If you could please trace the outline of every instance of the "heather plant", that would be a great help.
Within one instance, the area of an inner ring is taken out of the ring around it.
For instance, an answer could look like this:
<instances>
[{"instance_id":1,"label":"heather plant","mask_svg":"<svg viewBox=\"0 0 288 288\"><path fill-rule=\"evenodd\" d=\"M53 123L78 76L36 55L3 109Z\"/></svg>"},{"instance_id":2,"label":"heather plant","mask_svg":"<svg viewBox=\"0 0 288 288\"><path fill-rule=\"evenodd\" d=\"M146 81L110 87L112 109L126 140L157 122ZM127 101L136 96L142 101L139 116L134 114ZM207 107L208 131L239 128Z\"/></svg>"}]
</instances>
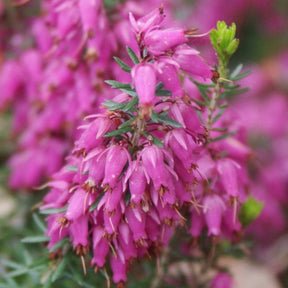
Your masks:
<instances>
[{"instance_id":1,"label":"heather plant","mask_svg":"<svg viewBox=\"0 0 288 288\"><path fill-rule=\"evenodd\" d=\"M232 116L225 112L228 97L243 92L235 82L247 74L240 74L241 67L237 67L231 74L228 69L228 60L237 49L238 41L235 37L236 26L227 27L224 22L218 22L217 28L210 33L211 43L218 55L219 65L213 68L200 56L200 52L192 47L195 30L164 26L165 10L161 7L138 19L129 14L130 22L137 46L133 48L127 47L131 65L116 57L116 61L125 73L130 73L130 82L105 81L119 93L113 98L102 103L102 112L86 116L86 123L79 127L82 132L77 140L65 166L45 185L49 190L40 208L40 213L46 215L47 229L44 236L26 238L23 242L35 242L47 240L54 267L47 277L44 287L48 287L60 277L70 261L71 249L81 259L83 274L87 274L87 266L92 265L95 272L101 271L110 287L110 276L117 287L125 287L128 272L132 263L148 257L158 259L161 266L152 281L152 287L160 287L166 280L162 271L169 263L169 247L174 240L193 260L195 251L199 251L204 271L215 268L220 273L211 283L210 287L218 287L222 280L228 288L232 285L229 276L218 267L215 255L221 253L220 244L224 239L236 243L241 240L242 227L241 220L245 225L259 215L257 200L246 200L249 182L245 167L250 151L239 134L242 129ZM177 235L179 228L188 240L185 244Z\"/></svg>"},{"instance_id":2,"label":"heather plant","mask_svg":"<svg viewBox=\"0 0 288 288\"><path fill-rule=\"evenodd\" d=\"M219 21L216 28L205 35L198 35L195 28L187 28L171 19L170 2L146 13L154 1L66 1L42 1L41 14L31 21L32 28L24 36L31 41L11 41L13 57L2 64L0 83L0 106L4 108L10 105L13 113L13 131L19 138L18 152L10 158L10 185L15 189L22 187L30 189L49 177L48 182L40 188L47 194L38 206L40 215L35 213L28 221L37 224L38 232L25 230L20 256L16 254L15 261L2 259L0 269L5 274L3 287L106 287L234 287L235 282L228 268L218 261L225 255L242 255L247 253L247 243L243 236L245 229L262 244L270 241L263 233L263 228L268 222L279 235L285 231L285 203L286 164L284 151L286 130L286 96L281 92L269 102L267 76L243 73L241 64L231 71L228 66L231 57L238 48L235 23L227 27L225 22ZM208 59L197 44L208 38L214 56ZM188 275L175 272L184 261L189 267ZM264 110L267 116L264 127L256 126ZM9 223L0 223L6 232L11 230ZM262 146L262 138L269 139L269 147ZM249 5L238 2L243 12ZM210 17L202 17L203 28ZM7 48L5 42L2 49L7 57ZM254 130L260 131L261 139L257 138ZM28 210L29 203L23 203L22 208ZM246 85L253 88L248 95L247 90ZM0 238L10 240L7 233ZM265 165L259 167L259 158ZM280 166L283 173L276 173ZM259 116L254 110L259 107ZM63 165L63 157L68 155ZM247 144L248 139L253 151Z\"/></svg>"}]
</instances>

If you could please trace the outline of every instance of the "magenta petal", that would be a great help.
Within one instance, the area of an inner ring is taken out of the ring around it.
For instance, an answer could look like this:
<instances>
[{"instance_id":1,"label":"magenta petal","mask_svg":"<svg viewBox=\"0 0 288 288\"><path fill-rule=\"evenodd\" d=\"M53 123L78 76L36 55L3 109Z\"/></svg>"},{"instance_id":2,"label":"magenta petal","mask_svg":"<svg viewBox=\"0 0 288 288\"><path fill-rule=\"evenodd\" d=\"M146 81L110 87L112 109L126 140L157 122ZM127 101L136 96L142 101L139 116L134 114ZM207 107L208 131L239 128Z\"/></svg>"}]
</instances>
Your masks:
<instances>
[{"instance_id":1,"label":"magenta petal","mask_svg":"<svg viewBox=\"0 0 288 288\"><path fill-rule=\"evenodd\" d=\"M94 264L95 264L99 267L103 267L106 261L106 257L109 252L109 244L105 238L104 237L104 231L102 227L96 226L97 227L93 227L93 258L91 263Z\"/></svg>"},{"instance_id":2,"label":"magenta petal","mask_svg":"<svg viewBox=\"0 0 288 288\"><path fill-rule=\"evenodd\" d=\"M79 245L86 246L88 245L88 220L89 216L87 215L79 217L77 220L76 220L71 223L69 227L69 230L73 245L75 247Z\"/></svg>"},{"instance_id":3,"label":"magenta petal","mask_svg":"<svg viewBox=\"0 0 288 288\"><path fill-rule=\"evenodd\" d=\"M144 39L145 45L146 45L149 52L154 55L160 55L164 53L165 53L165 51L170 49L177 45L184 44L187 40L185 36L184 30L180 28L169 28L171 29L160 30L156 29L149 32L145 35Z\"/></svg>"},{"instance_id":4,"label":"magenta petal","mask_svg":"<svg viewBox=\"0 0 288 288\"><path fill-rule=\"evenodd\" d=\"M110 260L110 262L113 274L113 281L116 283L123 281L126 282L127 280L127 275L126 277L127 269L127 264L125 260L122 256L118 254L121 253L123 252L118 250L117 253L118 255L117 256L111 255Z\"/></svg>"},{"instance_id":5,"label":"magenta petal","mask_svg":"<svg viewBox=\"0 0 288 288\"><path fill-rule=\"evenodd\" d=\"M105 177L104 177L102 185L108 184L111 188L115 187L115 186L119 180L118 179L122 172L124 167L125 167L126 163L131 161L131 158L129 153L126 149L126 148L116 145L112 145L112 146L108 148L105 167Z\"/></svg>"},{"instance_id":6,"label":"magenta petal","mask_svg":"<svg viewBox=\"0 0 288 288\"><path fill-rule=\"evenodd\" d=\"M151 105L155 97L156 79L156 72L154 67L153 64L147 63L140 63L133 67L131 74L132 75L133 81L137 94L139 98L139 103L142 105Z\"/></svg>"},{"instance_id":7,"label":"magenta petal","mask_svg":"<svg viewBox=\"0 0 288 288\"><path fill-rule=\"evenodd\" d=\"M208 229L208 236L213 235L217 236L220 235L221 231L221 227L222 215L224 211L226 208L226 206L224 202L220 196L213 194L215 195L208 195L204 198L203 203L204 207L203 211Z\"/></svg>"}]
</instances>

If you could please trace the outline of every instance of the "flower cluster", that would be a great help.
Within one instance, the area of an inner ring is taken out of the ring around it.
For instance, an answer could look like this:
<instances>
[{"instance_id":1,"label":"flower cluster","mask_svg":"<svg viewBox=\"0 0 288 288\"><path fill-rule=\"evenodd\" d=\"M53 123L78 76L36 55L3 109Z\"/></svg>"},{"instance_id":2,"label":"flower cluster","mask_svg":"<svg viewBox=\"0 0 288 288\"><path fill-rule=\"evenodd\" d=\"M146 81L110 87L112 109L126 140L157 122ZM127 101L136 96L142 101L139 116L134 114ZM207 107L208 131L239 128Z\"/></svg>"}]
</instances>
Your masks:
<instances>
[{"instance_id":1,"label":"flower cluster","mask_svg":"<svg viewBox=\"0 0 288 288\"><path fill-rule=\"evenodd\" d=\"M0 67L0 110L5 109L9 104L13 114L12 134L17 140L17 149L9 163L11 174L9 184L13 189L22 188L30 189L40 184L46 178L61 167L64 158L79 135L77 127L83 117L101 110L100 103L110 95L114 95L113 90L104 83L104 79L121 78L118 66L112 59L112 55L121 54L124 46L130 43L130 34L127 30L128 16L121 15L128 9L137 10L137 14L143 14L149 5L155 5L148 1L142 2L136 7L128 1L113 9L105 6L105 1L63 0L65 1L41 1L40 13L30 2L32 11L36 10L30 20L30 30L10 32L11 29L1 25L0 37L5 37L5 41L1 39L1 49L3 41L3 57L7 58ZM14 14L20 13L24 8L8 6L7 10L12 9ZM10 14L0 7L0 13ZM54 147L47 152L48 147Z\"/></svg>"},{"instance_id":2,"label":"flower cluster","mask_svg":"<svg viewBox=\"0 0 288 288\"><path fill-rule=\"evenodd\" d=\"M122 92L102 104L104 112L86 117L87 124L80 126L82 133L75 143L75 146L66 166L55 175L49 185L51 189L44 199L42 210L52 209L53 213L47 218L48 226L47 234L50 238L48 249L52 247L65 237L69 237L77 254L83 257L92 250L91 262L97 272L110 262L113 273L113 281L122 287L127 279L126 275L131 261L150 255L159 255L163 247L167 246L177 227L189 225L189 232L195 239L207 229L208 235L215 239L224 235L236 240L241 228L237 213L239 204L244 201L247 182L244 166L250 151L237 137L231 138L229 133L221 137L222 141L216 141L223 131L222 124L230 127L225 130L238 129L236 121L227 116L217 123L220 116L215 98L219 93L219 83L215 86L211 80L215 73L191 45L194 33L192 29L168 28L162 24L165 16L162 6L137 20L130 13L130 20L137 46L135 51L128 47L127 51L134 63L132 68L117 57L116 60L124 71L131 72L131 83L124 83L110 80L105 82ZM211 103L204 106L196 99L198 95L190 95L185 85L188 80L192 86L203 85L211 97ZM196 112L202 113L202 123Z\"/></svg>"}]
</instances>

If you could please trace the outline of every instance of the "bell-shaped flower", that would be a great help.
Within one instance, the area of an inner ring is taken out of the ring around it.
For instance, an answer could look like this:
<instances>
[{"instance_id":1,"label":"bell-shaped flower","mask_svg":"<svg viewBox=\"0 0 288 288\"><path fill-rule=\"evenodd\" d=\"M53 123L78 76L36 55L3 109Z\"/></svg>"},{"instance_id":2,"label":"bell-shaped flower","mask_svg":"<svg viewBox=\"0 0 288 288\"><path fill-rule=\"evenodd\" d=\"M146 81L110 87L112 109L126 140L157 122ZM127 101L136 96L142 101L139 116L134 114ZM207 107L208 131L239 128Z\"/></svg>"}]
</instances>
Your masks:
<instances>
[{"instance_id":1,"label":"bell-shaped flower","mask_svg":"<svg viewBox=\"0 0 288 288\"><path fill-rule=\"evenodd\" d=\"M192 77L199 76L205 80L206 79L211 79L213 75L211 69L207 63L198 55L200 53L196 50L191 48L187 45L183 44L185 45L178 46L173 56L173 59L179 64L181 69L187 72Z\"/></svg>"},{"instance_id":2,"label":"bell-shaped flower","mask_svg":"<svg viewBox=\"0 0 288 288\"><path fill-rule=\"evenodd\" d=\"M53 246L64 238L69 234L69 230L68 226L63 224L61 220L62 219L66 219L63 217L65 213L60 213L58 214L53 214L48 216L46 220L47 222L47 229L45 233L45 235L49 236L50 238L49 242L47 246L48 249L52 248Z\"/></svg>"},{"instance_id":3,"label":"bell-shaped flower","mask_svg":"<svg viewBox=\"0 0 288 288\"><path fill-rule=\"evenodd\" d=\"M158 59L156 63L158 72L157 75L158 79L164 84L165 89L171 91L172 95L172 97L177 97L182 98L185 92L181 84L179 77L179 65L174 61L170 58L162 56L162 57Z\"/></svg>"},{"instance_id":4,"label":"bell-shaped flower","mask_svg":"<svg viewBox=\"0 0 288 288\"><path fill-rule=\"evenodd\" d=\"M101 226L98 225L93 227L93 240L92 238L93 244L93 257L91 262L94 266L95 264L99 267L102 268L104 265L106 261L106 257L109 252L109 243L106 238L104 238L105 231L104 230Z\"/></svg>"},{"instance_id":5,"label":"bell-shaped flower","mask_svg":"<svg viewBox=\"0 0 288 288\"><path fill-rule=\"evenodd\" d=\"M238 173L238 171L241 167L240 165L231 159L227 158L222 158L217 161L217 170L219 174L220 180L227 194L232 197L238 197L239 195Z\"/></svg>"},{"instance_id":6,"label":"bell-shaped flower","mask_svg":"<svg viewBox=\"0 0 288 288\"><path fill-rule=\"evenodd\" d=\"M112 189L105 192L105 194L100 201L98 205L99 210L104 204L104 209L105 213L111 214L120 206L120 202L123 197L124 199L124 194L122 181L119 181L116 186Z\"/></svg>"},{"instance_id":7,"label":"bell-shaped flower","mask_svg":"<svg viewBox=\"0 0 288 288\"><path fill-rule=\"evenodd\" d=\"M233 281L233 277L229 274L225 272L219 272L212 280L210 284L209 288L230 288L234 287Z\"/></svg>"},{"instance_id":8,"label":"bell-shaped flower","mask_svg":"<svg viewBox=\"0 0 288 288\"><path fill-rule=\"evenodd\" d=\"M171 105L169 111L169 116L173 119L181 124L183 128L187 130L188 133L198 138L196 140L201 139L206 133L205 127L202 124L195 110L192 106L187 104L182 101L177 101Z\"/></svg>"},{"instance_id":9,"label":"bell-shaped flower","mask_svg":"<svg viewBox=\"0 0 288 288\"><path fill-rule=\"evenodd\" d=\"M168 188L172 183L167 181L169 177L175 177L176 180L178 177L174 170L173 171L174 162L170 154L166 150L159 147L155 145L149 145L144 148L139 155L139 159L142 159L144 169L147 179L151 179L156 190L159 191L163 187ZM150 180L147 182L150 183Z\"/></svg>"},{"instance_id":10,"label":"bell-shaped flower","mask_svg":"<svg viewBox=\"0 0 288 288\"><path fill-rule=\"evenodd\" d=\"M80 126L79 129L84 129L84 131L81 135L79 139L75 142L76 149L74 150L75 152L79 150L83 149L87 152L88 152L93 148L99 145L103 142L102 136L109 131L115 129L116 127L114 122L105 115L96 115L96 119L90 123L86 125ZM93 116L89 116L90 119Z\"/></svg>"},{"instance_id":11,"label":"bell-shaped flower","mask_svg":"<svg viewBox=\"0 0 288 288\"><path fill-rule=\"evenodd\" d=\"M77 6L72 4L68 5L67 4L62 6L58 13L59 13L57 19L57 30L59 39L64 39L62 38L68 37L69 33L71 35L75 30L77 23L78 25L79 19L79 10Z\"/></svg>"},{"instance_id":12,"label":"bell-shaped flower","mask_svg":"<svg viewBox=\"0 0 288 288\"><path fill-rule=\"evenodd\" d=\"M83 173L88 173L88 175L87 182L89 186L98 186L101 184L105 174L105 170L106 158L107 153L103 153L105 152L105 148L101 146L90 151L84 159L82 166L83 166Z\"/></svg>"},{"instance_id":13,"label":"bell-shaped flower","mask_svg":"<svg viewBox=\"0 0 288 288\"><path fill-rule=\"evenodd\" d=\"M168 29L156 29L152 30L145 34L144 41L145 46L146 46L148 51L150 54L158 56L165 53L166 51L171 49L178 45L185 43L188 40L185 36L185 30L181 28L170 28Z\"/></svg>"},{"instance_id":14,"label":"bell-shaped flower","mask_svg":"<svg viewBox=\"0 0 288 288\"><path fill-rule=\"evenodd\" d=\"M104 209L101 209L104 217L104 228L106 233L110 235L112 235L116 233L119 222L120 221L122 216L121 209L119 206L111 213L105 212Z\"/></svg>"},{"instance_id":15,"label":"bell-shaped flower","mask_svg":"<svg viewBox=\"0 0 288 288\"><path fill-rule=\"evenodd\" d=\"M21 85L23 82L23 78L21 65L15 61L11 60L6 62L1 66L0 75L0 109L7 102L12 100L16 93L20 89Z\"/></svg>"},{"instance_id":16,"label":"bell-shaped flower","mask_svg":"<svg viewBox=\"0 0 288 288\"><path fill-rule=\"evenodd\" d=\"M119 235L119 241L121 248L122 251L124 251L124 255L126 260L130 260L132 258L136 258L137 256L137 250L134 242L132 233L127 223L121 222L118 227Z\"/></svg>"},{"instance_id":17,"label":"bell-shaped flower","mask_svg":"<svg viewBox=\"0 0 288 288\"><path fill-rule=\"evenodd\" d=\"M208 229L208 234L209 236L213 235L215 236L219 236L221 232L221 224L223 212L225 211L226 207L225 203L224 202L221 197L215 194L211 194L213 195L207 195L203 200L203 207L204 205L203 211Z\"/></svg>"},{"instance_id":18,"label":"bell-shaped flower","mask_svg":"<svg viewBox=\"0 0 288 288\"><path fill-rule=\"evenodd\" d=\"M138 95L140 105L151 105L154 99L155 99L156 79L156 71L154 65L149 63L141 63L134 66L131 72L132 77L133 81L133 86L135 87L137 95Z\"/></svg>"},{"instance_id":19,"label":"bell-shaped flower","mask_svg":"<svg viewBox=\"0 0 288 288\"><path fill-rule=\"evenodd\" d=\"M163 8L159 7L151 11L151 12L144 16L140 18L136 21L132 13L129 13L129 18L131 25L133 29L136 34L144 33L149 30L158 25L164 20L165 16L163 12Z\"/></svg>"},{"instance_id":20,"label":"bell-shaped flower","mask_svg":"<svg viewBox=\"0 0 288 288\"><path fill-rule=\"evenodd\" d=\"M190 169L193 162L195 163L195 157L193 154L194 151L198 146L193 140L191 136L185 132L186 131L182 128L177 128L170 131L166 134L164 142L166 146L170 148L175 156L180 160L181 160L183 164L186 169Z\"/></svg>"},{"instance_id":21,"label":"bell-shaped flower","mask_svg":"<svg viewBox=\"0 0 288 288\"><path fill-rule=\"evenodd\" d=\"M128 207L125 212L126 219L127 217L127 222L132 232L134 241L138 242L143 244L143 240L147 238L147 234L145 230L146 224L146 215L143 211L139 206L134 207L136 208Z\"/></svg>"},{"instance_id":22,"label":"bell-shaped flower","mask_svg":"<svg viewBox=\"0 0 288 288\"><path fill-rule=\"evenodd\" d=\"M102 1L98 0L78 0L78 5L82 24L84 32L88 32L89 36L97 36L93 34L94 30L99 24L97 23L99 10L101 6Z\"/></svg>"},{"instance_id":23,"label":"bell-shaped flower","mask_svg":"<svg viewBox=\"0 0 288 288\"><path fill-rule=\"evenodd\" d=\"M196 238L200 236L205 226L205 223L204 216L199 207L199 211L196 211L196 209L193 209L192 213L191 211L191 225L189 231L192 236L192 237Z\"/></svg>"},{"instance_id":24,"label":"bell-shaped flower","mask_svg":"<svg viewBox=\"0 0 288 288\"><path fill-rule=\"evenodd\" d=\"M110 188L114 188L119 180L118 178L119 178L127 162L131 163L131 157L127 149L118 145L111 145L107 150L106 162L105 167L105 175L102 184L102 186L109 185Z\"/></svg>"},{"instance_id":25,"label":"bell-shaped flower","mask_svg":"<svg viewBox=\"0 0 288 288\"><path fill-rule=\"evenodd\" d=\"M129 188L131 195L131 202L136 203L134 204L139 204L141 200L144 200L144 195L147 184L147 180L144 169L142 161L133 161L131 165L129 165L128 169L126 174L125 183L129 182Z\"/></svg>"},{"instance_id":26,"label":"bell-shaped flower","mask_svg":"<svg viewBox=\"0 0 288 288\"><path fill-rule=\"evenodd\" d=\"M127 281L127 271L128 265L126 261L125 260L124 254L122 250L118 249L117 251L117 255L115 255L111 254L110 259L111 268L113 273L113 281L116 283L118 283L122 281L125 282Z\"/></svg>"},{"instance_id":27,"label":"bell-shaped flower","mask_svg":"<svg viewBox=\"0 0 288 288\"><path fill-rule=\"evenodd\" d=\"M89 215L85 215L80 217L76 220L70 223L69 230L70 235L73 245L73 247L77 247L78 245L87 246L88 244L88 223Z\"/></svg>"},{"instance_id":28,"label":"bell-shaped flower","mask_svg":"<svg viewBox=\"0 0 288 288\"><path fill-rule=\"evenodd\" d=\"M68 207L65 216L68 220L75 220L79 218L81 216L85 215L88 209L93 203L95 199L95 195L91 194L79 186L78 188L76 188L68 202Z\"/></svg>"}]
</instances>

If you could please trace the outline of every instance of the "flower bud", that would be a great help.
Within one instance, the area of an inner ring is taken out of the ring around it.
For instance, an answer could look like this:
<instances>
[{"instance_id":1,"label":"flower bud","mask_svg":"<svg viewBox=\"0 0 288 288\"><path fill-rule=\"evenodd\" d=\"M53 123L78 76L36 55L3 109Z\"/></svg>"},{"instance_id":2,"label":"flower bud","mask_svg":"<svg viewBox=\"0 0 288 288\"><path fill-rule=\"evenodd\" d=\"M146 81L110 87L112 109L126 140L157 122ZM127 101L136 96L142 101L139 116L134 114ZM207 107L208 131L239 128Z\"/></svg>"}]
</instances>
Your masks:
<instances>
[{"instance_id":1,"label":"flower bud","mask_svg":"<svg viewBox=\"0 0 288 288\"><path fill-rule=\"evenodd\" d=\"M155 69L153 65L149 63L140 63L133 67L131 74L133 79L133 83L135 87L139 100L140 105L151 105L155 97L156 79L156 74Z\"/></svg>"},{"instance_id":2,"label":"flower bud","mask_svg":"<svg viewBox=\"0 0 288 288\"><path fill-rule=\"evenodd\" d=\"M149 32L145 35L144 41L147 48L149 52L153 55L160 55L164 53L168 50L178 45L185 43L187 40L184 29L178 28L169 28L171 29L159 30L153 30Z\"/></svg>"}]
</instances>

